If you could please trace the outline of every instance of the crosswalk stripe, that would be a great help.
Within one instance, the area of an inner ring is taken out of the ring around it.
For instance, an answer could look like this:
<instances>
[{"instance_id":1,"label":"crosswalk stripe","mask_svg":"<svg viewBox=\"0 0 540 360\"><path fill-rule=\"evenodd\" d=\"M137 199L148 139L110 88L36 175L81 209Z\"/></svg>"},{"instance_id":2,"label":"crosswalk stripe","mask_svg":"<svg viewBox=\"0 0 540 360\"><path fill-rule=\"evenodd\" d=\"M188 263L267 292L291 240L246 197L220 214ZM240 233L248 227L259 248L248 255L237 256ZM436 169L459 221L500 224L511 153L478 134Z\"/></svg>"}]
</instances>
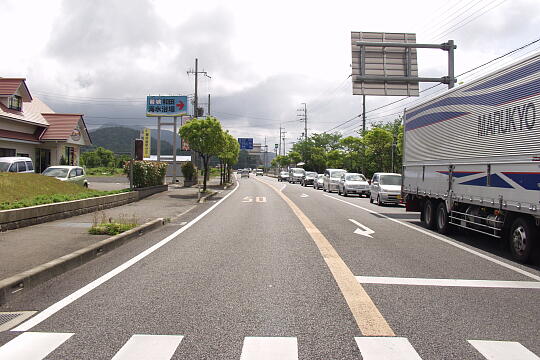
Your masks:
<instances>
[{"instance_id":1,"label":"crosswalk stripe","mask_svg":"<svg viewBox=\"0 0 540 360\"><path fill-rule=\"evenodd\" d=\"M298 360L298 352L297 337L245 337L240 360Z\"/></svg>"},{"instance_id":2,"label":"crosswalk stripe","mask_svg":"<svg viewBox=\"0 0 540 360\"><path fill-rule=\"evenodd\" d=\"M0 348L0 360L39 360L43 359L73 335L73 333L51 333L27 332L18 336L1 347Z\"/></svg>"},{"instance_id":3,"label":"crosswalk stripe","mask_svg":"<svg viewBox=\"0 0 540 360\"><path fill-rule=\"evenodd\" d=\"M368 360L422 360L418 354L407 339L402 337L354 337L363 359Z\"/></svg>"},{"instance_id":4,"label":"crosswalk stripe","mask_svg":"<svg viewBox=\"0 0 540 360\"><path fill-rule=\"evenodd\" d=\"M471 340L467 341L488 360L505 360L509 359L516 360L540 360L540 357L537 356L521 344L519 342L503 341L472 340Z\"/></svg>"},{"instance_id":5,"label":"crosswalk stripe","mask_svg":"<svg viewBox=\"0 0 540 360\"><path fill-rule=\"evenodd\" d=\"M183 336L177 335L143 335L137 334L132 336L116 354L111 360L142 360L146 359L161 360L169 360L173 355L183 338Z\"/></svg>"}]
</instances>

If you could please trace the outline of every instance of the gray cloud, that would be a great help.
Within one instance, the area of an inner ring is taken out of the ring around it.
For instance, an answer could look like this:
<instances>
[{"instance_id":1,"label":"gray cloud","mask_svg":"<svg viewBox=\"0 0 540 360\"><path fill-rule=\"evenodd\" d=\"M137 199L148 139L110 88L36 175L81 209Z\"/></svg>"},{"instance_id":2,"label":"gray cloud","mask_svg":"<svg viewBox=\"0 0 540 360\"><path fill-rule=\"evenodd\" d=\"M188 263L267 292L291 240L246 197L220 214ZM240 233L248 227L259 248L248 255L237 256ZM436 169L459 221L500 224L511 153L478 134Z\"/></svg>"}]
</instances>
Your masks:
<instances>
[{"instance_id":1,"label":"gray cloud","mask_svg":"<svg viewBox=\"0 0 540 360\"><path fill-rule=\"evenodd\" d=\"M163 34L162 22L155 13L152 3L147 0L125 0L115 1L99 0L93 1L77 0L63 1L61 13L53 30L47 52L49 56L64 60L74 61L93 64L99 59L106 59L121 51L136 51L145 46L156 47Z\"/></svg>"}]
</instances>

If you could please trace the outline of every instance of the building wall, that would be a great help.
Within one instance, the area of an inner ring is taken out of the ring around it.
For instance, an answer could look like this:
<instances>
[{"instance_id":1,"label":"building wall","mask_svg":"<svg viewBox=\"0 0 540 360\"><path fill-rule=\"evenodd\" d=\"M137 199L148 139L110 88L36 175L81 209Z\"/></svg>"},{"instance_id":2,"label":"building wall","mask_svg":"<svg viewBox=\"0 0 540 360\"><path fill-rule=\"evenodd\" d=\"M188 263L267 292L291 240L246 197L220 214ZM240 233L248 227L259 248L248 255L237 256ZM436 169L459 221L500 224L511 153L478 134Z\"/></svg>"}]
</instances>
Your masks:
<instances>
[{"instance_id":1,"label":"building wall","mask_svg":"<svg viewBox=\"0 0 540 360\"><path fill-rule=\"evenodd\" d=\"M36 144L32 144L20 142L1 140L0 141L0 148L16 149L16 155L19 154L27 154L34 161Z\"/></svg>"},{"instance_id":2,"label":"building wall","mask_svg":"<svg viewBox=\"0 0 540 360\"><path fill-rule=\"evenodd\" d=\"M4 119L5 118L0 118L0 129L19 132L25 133L32 134L34 133L37 127L38 126L31 125L16 121Z\"/></svg>"}]
</instances>

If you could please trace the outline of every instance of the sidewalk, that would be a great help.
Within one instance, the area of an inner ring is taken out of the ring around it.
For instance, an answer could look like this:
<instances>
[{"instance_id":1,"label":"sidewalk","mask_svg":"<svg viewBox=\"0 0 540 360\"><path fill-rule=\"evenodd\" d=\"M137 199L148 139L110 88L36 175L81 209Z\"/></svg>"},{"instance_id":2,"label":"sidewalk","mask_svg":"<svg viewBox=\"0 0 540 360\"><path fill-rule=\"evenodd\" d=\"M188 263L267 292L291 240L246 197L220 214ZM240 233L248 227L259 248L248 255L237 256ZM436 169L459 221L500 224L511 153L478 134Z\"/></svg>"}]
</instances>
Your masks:
<instances>
[{"instance_id":1,"label":"sidewalk","mask_svg":"<svg viewBox=\"0 0 540 360\"><path fill-rule=\"evenodd\" d=\"M186 188L170 185L168 191L156 194L137 202L132 203L98 212L86 214L0 233L0 280L2 280L88 246L109 237L108 235L88 235L88 230L95 220L124 217L129 218L135 217L138 223L142 224L157 218L173 219L197 206L197 187ZM209 189L215 189L219 183L219 179L211 179Z\"/></svg>"}]
</instances>

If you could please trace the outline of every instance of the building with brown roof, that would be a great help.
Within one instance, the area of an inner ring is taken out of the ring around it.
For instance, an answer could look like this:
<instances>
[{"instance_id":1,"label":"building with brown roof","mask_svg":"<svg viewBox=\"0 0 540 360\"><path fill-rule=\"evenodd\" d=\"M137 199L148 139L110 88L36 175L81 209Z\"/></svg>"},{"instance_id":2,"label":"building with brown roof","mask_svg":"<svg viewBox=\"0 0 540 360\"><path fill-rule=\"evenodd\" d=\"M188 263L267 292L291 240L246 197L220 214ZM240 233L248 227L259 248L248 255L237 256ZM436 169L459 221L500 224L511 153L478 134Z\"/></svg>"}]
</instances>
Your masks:
<instances>
[{"instance_id":1,"label":"building with brown roof","mask_svg":"<svg viewBox=\"0 0 540 360\"><path fill-rule=\"evenodd\" d=\"M37 98L33 98L23 78L0 78L0 157L9 156L24 156L32 158L37 172L41 172L48 166L61 164L78 165L80 156L80 146L91 145L91 141L82 114L62 114L56 113L45 104Z\"/></svg>"}]
</instances>

